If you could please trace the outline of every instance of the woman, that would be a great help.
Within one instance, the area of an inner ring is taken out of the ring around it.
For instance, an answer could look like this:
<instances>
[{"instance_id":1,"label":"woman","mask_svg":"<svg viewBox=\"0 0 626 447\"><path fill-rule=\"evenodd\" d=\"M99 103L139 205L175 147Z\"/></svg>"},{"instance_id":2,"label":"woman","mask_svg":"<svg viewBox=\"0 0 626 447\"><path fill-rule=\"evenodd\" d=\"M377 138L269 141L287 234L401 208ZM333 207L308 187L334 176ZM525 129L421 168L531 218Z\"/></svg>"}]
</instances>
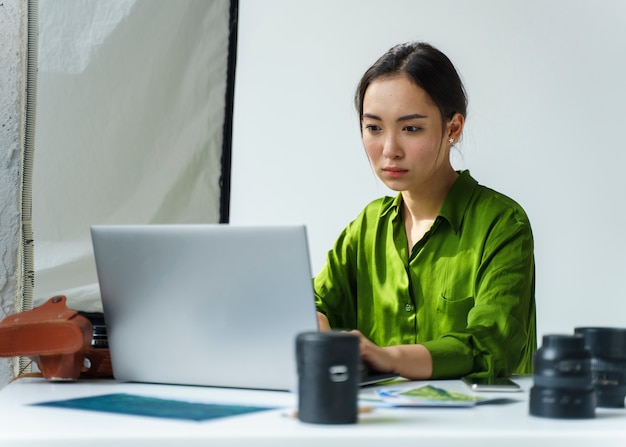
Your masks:
<instances>
[{"instance_id":1,"label":"woman","mask_svg":"<svg viewBox=\"0 0 626 447\"><path fill-rule=\"evenodd\" d=\"M362 140L372 167L382 182L398 195L375 200L343 231L314 282L320 329L350 330L359 335L361 357L372 368L381 372L393 372L409 379L452 378L468 375L501 376L532 372L532 355L536 347L534 285L534 246L530 223L523 209L510 198L478 184L467 171L455 172L450 160L450 149L461 139L466 117L467 101L463 85L451 61L440 51L425 43L409 43L393 47L365 73L357 89L355 103L360 117Z\"/></svg>"}]
</instances>

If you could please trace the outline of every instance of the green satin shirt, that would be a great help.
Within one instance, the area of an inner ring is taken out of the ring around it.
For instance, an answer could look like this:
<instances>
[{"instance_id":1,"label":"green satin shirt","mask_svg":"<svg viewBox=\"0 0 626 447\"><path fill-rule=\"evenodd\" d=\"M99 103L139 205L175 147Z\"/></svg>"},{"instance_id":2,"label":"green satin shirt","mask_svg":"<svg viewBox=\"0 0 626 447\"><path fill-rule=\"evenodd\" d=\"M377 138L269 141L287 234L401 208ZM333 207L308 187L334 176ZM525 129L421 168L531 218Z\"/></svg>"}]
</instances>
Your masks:
<instances>
[{"instance_id":1,"label":"green satin shirt","mask_svg":"<svg viewBox=\"0 0 626 447\"><path fill-rule=\"evenodd\" d=\"M452 186L432 227L409 253L403 217L401 193L394 198L385 197L370 203L342 233L329 253L326 264L314 280L317 309L326 315L333 329L357 329L379 346L420 343L428 349L433 359L433 378L453 378L469 374L499 376L532 372L532 356L536 348L534 284L534 243L529 219L521 206L504 195L478 184L467 171L463 171Z\"/></svg>"}]
</instances>

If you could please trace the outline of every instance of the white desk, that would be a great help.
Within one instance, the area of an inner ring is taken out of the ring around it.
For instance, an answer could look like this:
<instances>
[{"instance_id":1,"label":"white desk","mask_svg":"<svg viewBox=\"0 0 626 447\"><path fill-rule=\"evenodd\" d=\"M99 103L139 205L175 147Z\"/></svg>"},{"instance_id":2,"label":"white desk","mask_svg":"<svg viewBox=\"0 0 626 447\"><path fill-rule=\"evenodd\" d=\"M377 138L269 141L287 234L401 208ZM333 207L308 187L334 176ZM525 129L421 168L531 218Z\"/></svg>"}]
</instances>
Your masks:
<instances>
[{"instance_id":1,"label":"white desk","mask_svg":"<svg viewBox=\"0 0 626 447\"><path fill-rule=\"evenodd\" d=\"M530 377L519 380L525 392L505 395L519 400L513 403L481 405L473 408L426 408L408 409L376 408L372 413L361 415L357 425L329 426L305 424L289 415L296 405L296 396L287 393L141 384L126 384L113 381L81 381L74 383L49 383L42 379L24 378L13 382L0 391L0 446L92 447L133 446L191 446L320 447L372 447L505 446L510 447L569 446L626 447L626 409L597 409L595 420L558 420L533 417L528 414L528 390L532 384ZM280 406L280 409L202 422L192 422L74 410L29 406L33 403L119 392L210 403L233 403ZM459 381L438 381L431 384L448 389L469 392ZM416 382L415 386L428 383Z\"/></svg>"}]
</instances>

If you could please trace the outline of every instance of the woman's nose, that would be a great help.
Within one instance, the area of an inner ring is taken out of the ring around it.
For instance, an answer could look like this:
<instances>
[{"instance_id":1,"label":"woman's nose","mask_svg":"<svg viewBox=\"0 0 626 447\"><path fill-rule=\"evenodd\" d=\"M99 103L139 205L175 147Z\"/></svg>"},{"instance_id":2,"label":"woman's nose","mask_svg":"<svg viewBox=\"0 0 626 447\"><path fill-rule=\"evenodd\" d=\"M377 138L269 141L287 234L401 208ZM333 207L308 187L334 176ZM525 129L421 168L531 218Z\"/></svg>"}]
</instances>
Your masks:
<instances>
[{"instance_id":1,"label":"woman's nose","mask_svg":"<svg viewBox=\"0 0 626 447\"><path fill-rule=\"evenodd\" d=\"M385 138L383 150L383 155L387 158L392 159L396 159L401 158L403 153L401 147L398 142L396 136L390 135Z\"/></svg>"}]
</instances>

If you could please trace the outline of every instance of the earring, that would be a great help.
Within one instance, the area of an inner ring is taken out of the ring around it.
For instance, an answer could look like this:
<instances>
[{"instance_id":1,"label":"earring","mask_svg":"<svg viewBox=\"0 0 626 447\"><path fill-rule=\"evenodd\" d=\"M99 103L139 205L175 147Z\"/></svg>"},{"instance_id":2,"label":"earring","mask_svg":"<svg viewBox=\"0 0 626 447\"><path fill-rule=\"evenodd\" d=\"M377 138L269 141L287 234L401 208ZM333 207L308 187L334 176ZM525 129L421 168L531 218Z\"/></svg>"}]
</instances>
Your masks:
<instances>
[{"instance_id":1,"label":"earring","mask_svg":"<svg viewBox=\"0 0 626 447\"><path fill-rule=\"evenodd\" d=\"M453 138L449 138L449 140L448 140L450 144L453 144L454 143L454 139Z\"/></svg>"}]
</instances>

